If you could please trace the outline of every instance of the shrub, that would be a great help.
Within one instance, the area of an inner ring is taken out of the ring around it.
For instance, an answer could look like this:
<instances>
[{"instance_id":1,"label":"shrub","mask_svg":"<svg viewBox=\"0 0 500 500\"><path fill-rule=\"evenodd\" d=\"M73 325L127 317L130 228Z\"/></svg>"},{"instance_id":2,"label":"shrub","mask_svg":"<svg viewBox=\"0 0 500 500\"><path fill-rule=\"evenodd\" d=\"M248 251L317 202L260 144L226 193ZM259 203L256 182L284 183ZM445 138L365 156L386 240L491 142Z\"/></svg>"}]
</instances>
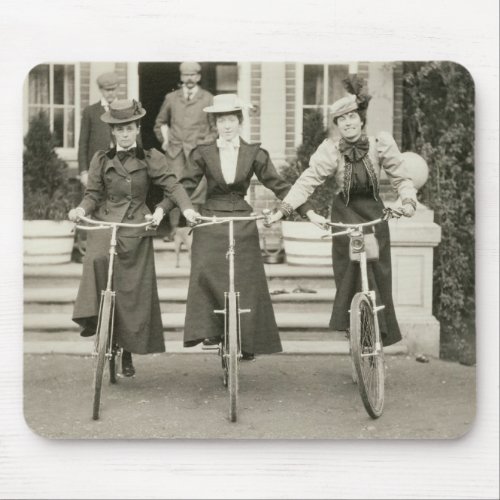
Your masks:
<instances>
[{"instance_id":1,"label":"shrub","mask_svg":"<svg viewBox=\"0 0 500 500\"><path fill-rule=\"evenodd\" d=\"M28 132L24 140L25 149L23 155L23 189L24 193L23 216L25 220L41 219L58 220L65 219L71 204L69 197L69 187L67 173L67 164L56 155L55 148L55 140L54 135L50 130L48 119L44 113L40 111L30 122Z\"/></svg>"},{"instance_id":2,"label":"shrub","mask_svg":"<svg viewBox=\"0 0 500 500\"><path fill-rule=\"evenodd\" d=\"M403 149L417 152L425 158L430 168L430 176L422 192L422 201L435 211L435 220L442 228L442 240L434 254L433 293L433 311L441 325L441 346L442 356L462 360L473 357L475 333L474 326L475 309L474 244L474 85L470 75L464 67L451 62L430 62L426 63L404 63L404 100Z\"/></svg>"},{"instance_id":3,"label":"shrub","mask_svg":"<svg viewBox=\"0 0 500 500\"><path fill-rule=\"evenodd\" d=\"M311 156L327 136L328 132L324 127L322 114L318 111L313 111L304 116L303 135L303 142L297 149L297 157L291 161L289 165L283 167L280 171L281 176L290 183L293 184L301 174L309 165L309 161ZM334 177L329 177L323 185L318 186L309 200L312 204L316 212L326 217L330 217L330 212L334 189ZM296 214L294 218L301 219Z\"/></svg>"}]
</instances>

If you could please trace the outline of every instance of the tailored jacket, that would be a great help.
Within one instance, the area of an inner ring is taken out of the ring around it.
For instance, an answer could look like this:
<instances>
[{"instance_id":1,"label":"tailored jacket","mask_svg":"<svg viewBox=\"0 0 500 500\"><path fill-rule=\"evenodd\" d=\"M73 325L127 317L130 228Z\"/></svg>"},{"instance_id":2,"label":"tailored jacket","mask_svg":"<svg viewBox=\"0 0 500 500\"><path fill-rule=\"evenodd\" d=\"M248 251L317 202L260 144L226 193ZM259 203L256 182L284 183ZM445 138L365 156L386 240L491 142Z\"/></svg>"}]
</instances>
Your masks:
<instances>
[{"instance_id":1,"label":"tailored jacket","mask_svg":"<svg viewBox=\"0 0 500 500\"><path fill-rule=\"evenodd\" d=\"M305 202L314 191L316 187L320 185L330 176L335 176L335 193L349 191L351 179L349 174L349 170L345 168L345 157L339 150L339 141L327 138L320 145L310 159L309 166L300 176L284 200L295 208ZM383 168L393 188L402 199L409 198L416 202L416 190L410 177L407 165L406 165L395 141L389 133L382 132L376 137L369 137L369 149L368 153L373 169L367 173L372 180L374 191L374 198L378 200L378 188L381 170Z\"/></svg>"},{"instance_id":2,"label":"tailored jacket","mask_svg":"<svg viewBox=\"0 0 500 500\"><path fill-rule=\"evenodd\" d=\"M171 158L175 158L183 150L187 159L192 149L199 144L211 142L215 139L215 132L210 126L207 113L202 110L212 104L213 100L213 95L200 87L189 102L184 96L182 88L167 94L157 116L154 127L155 134L161 144L164 140L161 131L161 126L164 124L168 125L169 131L167 152Z\"/></svg>"},{"instance_id":3,"label":"tailored jacket","mask_svg":"<svg viewBox=\"0 0 500 500\"><path fill-rule=\"evenodd\" d=\"M204 175L207 180L207 201L203 206L203 210L224 211L252 211L252 207L244 200L254 174L264 186L271 190L279 199L283 199L292 186L280 177L271 160L268 152L261 148L259 143L249 144L240 138L240 145L238 155L236 171L234 182L227 184L222 172L218 147L215 142L205 145L200 145L193 150L190 156L189 169L181 180L188 193L192 193ZM303 217L312 206L307 203L297 209Z\"/></svg>"},{"instance_id":4,"label":"tailored jacket","mask_svg":"<svg viewBox=\"0 0 500 500\"><path fill-rule=\"evenodd\" d=\"M105 151L109 149L112 143L112 137L109 125L99 118L106 112L100 101L85 108L82 114L78 151L78 158L79 172L85 171L89 170L90 162L96 152L101 150Z\"/></svg>"},{"instance_id":5,"label":"tailored jacket","mask_svg":"<svg viewBox=\"0 0 500 500\"><path fill-rule=\"evenodd\" d=\"M114 148L107 151L98 151L93 157L90 168L87 187L82 201L79 206L84 209L86 214L92 214L96 220L115 222L131 223L135 224L145 222L145 215L151 213L145 202L149 187L151 183L161 187L164 193L164 199L157 205L167 211L167 202L169 198L183 211L193 207L184 189L177 181L175 175L167 165L164 155L155 149L145 150L137 148L136 156L127 158L122 165ZM120 236L150 236L156 234L152 230L120 228Z\"/></svg>"}]
</instances>

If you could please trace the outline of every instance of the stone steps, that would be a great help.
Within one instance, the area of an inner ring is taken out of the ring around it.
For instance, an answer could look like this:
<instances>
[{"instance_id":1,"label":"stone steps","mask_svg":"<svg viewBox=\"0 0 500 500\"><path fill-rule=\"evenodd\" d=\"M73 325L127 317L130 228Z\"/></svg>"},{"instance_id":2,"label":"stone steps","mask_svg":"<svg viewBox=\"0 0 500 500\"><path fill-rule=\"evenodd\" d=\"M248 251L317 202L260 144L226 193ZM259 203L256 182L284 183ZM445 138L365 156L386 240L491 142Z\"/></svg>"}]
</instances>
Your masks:
<instances>
[{"instance_id":1,"label":"stone steps","mask_svg":"<svg viewBox=\"0 0 500 500\"><path fill-rule=\"evenodd\" d=\"M24 313L24 331L46 332L59 331L69 331L78 330L79 326L71 320L71 315L60 313ZM330 317L330 313L315 314L313 315L305 313L282 313L276 315L276 320L280 331L287 330L315 330L313 331L328 329L328 325ZM184 313L162 313L162 319L165 330L182 330L184 325Z\"/></svg>"},{"instance_id":2,"label":"stone steps","mask_svg":"<svg viewBox=\"0 0 500 500\"><path fill-rule=\"evenodd\" d=\"M55 287L30 287L25 289L24 296L24 314L61 313L71 315L77 292L77 288ZM282 291L283 289L276 288L272 284L271 295L276 313L300 311L311 313L319 313L328 311L332 304L335 293L335 289L320 289L314 291L317 293L293 293L296 288L286 287L287 293L274 294L273 291ZM187 289L183 287L176 288L159 288L160 305L162 313L185 313L187 294Z\"/></svg>"}]
</instances>

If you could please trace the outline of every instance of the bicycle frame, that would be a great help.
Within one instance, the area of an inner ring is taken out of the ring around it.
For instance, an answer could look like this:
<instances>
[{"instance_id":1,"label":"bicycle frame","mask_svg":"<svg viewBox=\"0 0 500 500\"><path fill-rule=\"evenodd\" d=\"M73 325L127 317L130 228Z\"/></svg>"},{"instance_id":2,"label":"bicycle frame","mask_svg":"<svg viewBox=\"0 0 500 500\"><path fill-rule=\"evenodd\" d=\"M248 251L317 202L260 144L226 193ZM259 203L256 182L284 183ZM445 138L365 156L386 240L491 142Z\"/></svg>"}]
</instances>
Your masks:
<instances>
[{"instance_id":1,"label":"bicycle frame","mask_svg":"<svg viewBox=\"0 0 500 500\"><path fill-rule=\"evenodd\" d=\"M267 215L261 216L239 217L206 217L200 216L199 219L206 222L198 224L192 229L211 225L228 223L229 227L228 234L228 250L225 257L228 259L229 277L229 290L224 293L224 310L214 310L214 314L220 314L224 316L224 334L222 344L218 349L219 355L221 356L224 373L224 385L228 386L230 395L230 406L229 417L232 422L236 421L237 417L238 369L238 361L242 358L241 347L241 334L240 315L243 313L249 313L251 309L240 309L239 304L240 293L235 291L235 265L234 261L235 255L234 221L255 221L261 219L267 219Z\"/></svg>"},{"instance_id":2,"label":"bicycle frame","mask_svg":"<svg viewBox=\"0 0 500 500\"><path fill-rule=\"evenodd\" d=\"M335 237L346 235L350 237L350 245L353 252L359 255L359 262L361 278L361 293L364 293L369 299L372 305L376 335L375 352L362 354L363 357L376 356L382 351L382 345L380 337L380 333L378 319L378 311L385 309L385 305L377 306L375 292L369 288L367 269L367 256L364 243L365 237L363 232L363 228L372 227L386 221L390 218L398 218L403 214L395 209L385 208L383 216L375 220L363 223L351 224L332 222L327 222L326 226L331 227L344 228L346 231L335 232L331 232L327 235L322 236L322 238ZM361 243L360 248L352 249L353 241L353 232Z\"/></svg>"},{"instance_id":3,"label":"bicycle frame","mask_svg":"<svg viewBox=\"0 0 500 500\"><path fill-rule=\"evenodd\" d=\"M94 390L93 419L97 420L99 417L102 380L105 362L107 359L110 363L110 380L112 384L116 382L114 370L115 362L114 339L114 319L116 292L112 290L112 285L114 265L114 258L116 254L117 236L117 232L120 227L127 227L138 228L152 226L152 221L139 224L116 223L94 220L80 215L79 219L92 226L75 225L77 229L89 231L107 229L111 229L108 270L107 277L106 289L101 291L101 297L98 314L98 321L94 346L94 355L97 359L94 377Z\"/></svg>"},{"instance_id":4,"label":"bicycle frame","mask_svg":"<svg viewBox=\"0 0 500 500\"><path fill-rule=\"evenodd\" d=\"M363 228L374 226L393 217L401 217L402 212L392 209L385 209L383 217L365 223L349 224L329 222L324 225L331 227L338 227L346 230L335 233L331 232L323 237L337 237L343 235L348 235L350 239L350 260L359 262L361 278L361 291L356 293L352 299L350 311L350 328L349 339L350 351L353 369L353 381L357 382L359 391L366 410L372 418L377 418L382 414L384 402L384 381L383 346L381 340L378 318L378 312L384 309L384 305L377 306L375 292L369 289L367 269L367 255Z\"/></svg>"}]
</instances>

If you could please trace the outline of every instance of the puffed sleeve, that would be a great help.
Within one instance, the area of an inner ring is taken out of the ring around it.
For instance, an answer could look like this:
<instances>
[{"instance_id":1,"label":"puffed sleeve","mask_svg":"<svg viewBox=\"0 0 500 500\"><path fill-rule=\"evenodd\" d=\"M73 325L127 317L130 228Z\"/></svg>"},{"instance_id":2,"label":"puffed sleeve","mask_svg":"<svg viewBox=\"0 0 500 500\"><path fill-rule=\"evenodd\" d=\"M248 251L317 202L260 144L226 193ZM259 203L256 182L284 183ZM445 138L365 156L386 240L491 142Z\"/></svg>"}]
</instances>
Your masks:
<instances>
[{"instance_id":1,"label":"puffed sleeve","mask_svg":"<svg viewBox=\"0 0 500 500\"><path fill-rule=\"evenodd\" d=\"M83 199L79 206L84 209L86 215L91 215L101 202L104 196L105 188L104 190L103 169L106 162L105 151L97 151L91 160L88 175L88 180Z\"/></svg>"},{"instance_id":2,"label":"puffed sleeve","mask_svg":"<svg viewBox=\"0 0 500 500\"><path fill-rule=\"evenodd\" d=\"M380 162L385 171L392 186L402 200L406 199L410 199L416 202L416 190L406 166L403 161L402 155L393 137L388 132L381 132L376 139L376 147Z\"/></svg>"},{"instance_id":3,"label":"puffed sleeve","mask_svg":"<svg viewBox=\"0 0 500 500\"><path fill-rule=\"evenodd\" d=\"M311 157L309 162L309 166L301 175L294 184L283 201L290 205L295 209L305 203L317 187L325 182L326 178L335 173L338 168L339 153L334 143L331 139L325 139L319 146L316 151Z\"/></svg>"},{"instance_id":4,"label":"puffed sleeve","mask_svg":"<svg viewBox=\"0 0 500 500\"><path fill-rule=\"evenodd\" d=\"M164 155L155 149L151 149L147 154L148 174L152 182L163 189L164 197L162 201L156 206L162 208L166 213L171 205L165 202L169 199L178 206L183 212L187 209L193 208L192 204L183 186L178 182L174 173L168 166Z\"/></svg>"},{"instance_id":5,"label":"puffed sleeve","mask_svg":"<svg viewBox=\"0 0 500 500\"><path fill-rule=\"evenodd\" d=\"M254 172L261 183L275 194L278 199L283 200L289 192L292 186L279 175L271 160L268 152L263 149L260 149L254 161ZM302 205L295 207L299 211L300 215L304 216L308 210L312 209L312 206L308 204Z\"/></svg>"}]
</instances>

